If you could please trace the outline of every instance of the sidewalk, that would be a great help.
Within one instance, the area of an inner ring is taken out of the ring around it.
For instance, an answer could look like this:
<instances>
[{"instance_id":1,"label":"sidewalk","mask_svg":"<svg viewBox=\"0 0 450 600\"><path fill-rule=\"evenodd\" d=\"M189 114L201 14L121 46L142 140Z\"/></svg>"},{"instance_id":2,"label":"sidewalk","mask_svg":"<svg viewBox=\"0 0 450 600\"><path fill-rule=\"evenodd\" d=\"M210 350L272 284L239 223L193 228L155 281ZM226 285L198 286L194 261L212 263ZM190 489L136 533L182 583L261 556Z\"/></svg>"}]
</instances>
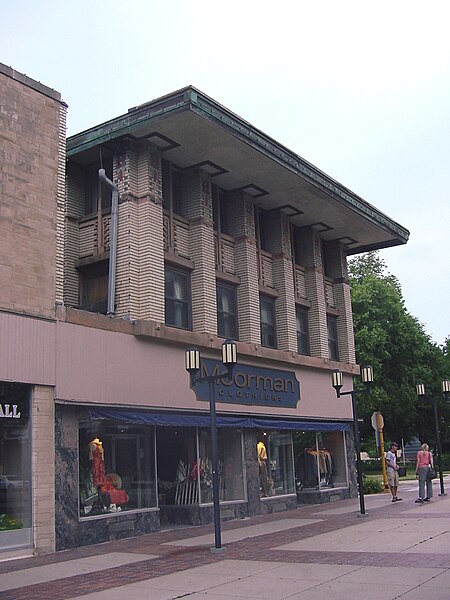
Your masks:
<instances>
[{"instance_id":1,"label":"sidewalk","mask_svg":"<svg viewBox=\"0 0 450 600\"><path fill-rule=\"evenodd\" d=\"M347 600L358 597L368 600L417 600L430 597L434 600L450 600L450 496L438 497L439 485L435 481L433 501L416 505L417 483L407 480L399 489L404 502L391 503L389 494L365 496L367 516L360 519L358 498L324 505L303 506L294 511L222 523L222 538L226 551L217 554L209 550L214 544L213 526L179 529L57 553L52 555L0 562L0 600L121 600L218 599L258 599L322 600L330 596L335 600ZM450 477L445 480L450 493Z\"/></svg>"}]
</instances>

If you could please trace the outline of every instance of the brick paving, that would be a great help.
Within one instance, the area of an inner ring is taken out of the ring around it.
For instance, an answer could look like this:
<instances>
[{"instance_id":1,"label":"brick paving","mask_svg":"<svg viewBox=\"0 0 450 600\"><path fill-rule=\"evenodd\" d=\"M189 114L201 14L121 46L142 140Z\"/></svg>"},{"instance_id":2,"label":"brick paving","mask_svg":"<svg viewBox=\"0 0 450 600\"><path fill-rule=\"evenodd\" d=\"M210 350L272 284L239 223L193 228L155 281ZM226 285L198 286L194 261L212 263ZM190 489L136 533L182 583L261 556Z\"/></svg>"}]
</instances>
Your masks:
<instances>
[{"instance_id":1,"label":"brick paving","mask_svg":"<svg viewBox=\"0 0 450 600\"><path fill-rule=\"evenodd\" d=\"M300 519L317 520L308 524L259 535L224 544L227 550L222 553L212 553L207 545L183 547L181 541L209 534L213 546L213 526L176 529L149 534L132 539L122 540L60 552L55 554L0 562L0 587L2 573L16 573L19 587L0 592L0 600L65 600L159 577L225 560L266 561L270 563L315 563L333 565L381 566L392 565L413 568L424 566L424 555L419 543L426 540L418 539L417 552L414 545L405 551L395 552L389 551L389 533L386 538L386 551L294 550L277 548L336 532L336 539L343 531L351 543L351 533L356 527L372 523L368 530L377 531L377 522L392 520L393 529L400 518L404 524L420 522L422 528L429 519L437 519L436 523L445 523L443 535L447 533L450 522L450 497L435 498L428 506L414 505L415 493L412 486L409 490L402 491L404 502L391 503L389 494L366 498L368 516L358 519L359 504L357 499L322 505L300 506L297 510L222 523L224 538L228 531L244 529L250 526L267 524L292 518L294 525ZM54 565L56 575L65 562L112 553L129 553L139 555L139 562L133 562L111 568L101 568L95 571L27 585L27 574L29 569L47 565ZM450 569L450 546L447 552L427 552L426 564L435 568ZM337 507L350 512L335 511ZM168 543L178 542L176 546Z\"/></svg>"}]
</instances>

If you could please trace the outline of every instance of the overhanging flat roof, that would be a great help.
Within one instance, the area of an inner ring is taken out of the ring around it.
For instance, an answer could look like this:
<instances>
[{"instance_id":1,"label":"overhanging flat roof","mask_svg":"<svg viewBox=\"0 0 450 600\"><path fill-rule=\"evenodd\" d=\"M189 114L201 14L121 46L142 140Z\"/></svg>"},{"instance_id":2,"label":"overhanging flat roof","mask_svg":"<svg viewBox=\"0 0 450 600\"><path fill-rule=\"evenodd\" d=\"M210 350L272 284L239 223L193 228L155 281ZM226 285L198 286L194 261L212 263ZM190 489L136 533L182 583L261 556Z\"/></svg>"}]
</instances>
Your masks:
<instances>
[{"instance_id":1,"label":"overhanging flat roof","mask_svg":"<svg viewBox=\"0 0 450 600\"><path fill-rule=\"evenodd\" d=\"M104 152L115 147L126 139L147 140L159 147L163 156L184 170L200 167L211 173L213 182L227 190L244 190L265 210L283 209L297 227L311 227L317 229L325 241L339 240L347 247L349 255L406 243L410 235L407 230L370 204L312 165L195 88L190 86L130 110L125 114L67 139L67 153L70 160L85 165L97 162L100 145Z\"/></svg>"}]
</instances>

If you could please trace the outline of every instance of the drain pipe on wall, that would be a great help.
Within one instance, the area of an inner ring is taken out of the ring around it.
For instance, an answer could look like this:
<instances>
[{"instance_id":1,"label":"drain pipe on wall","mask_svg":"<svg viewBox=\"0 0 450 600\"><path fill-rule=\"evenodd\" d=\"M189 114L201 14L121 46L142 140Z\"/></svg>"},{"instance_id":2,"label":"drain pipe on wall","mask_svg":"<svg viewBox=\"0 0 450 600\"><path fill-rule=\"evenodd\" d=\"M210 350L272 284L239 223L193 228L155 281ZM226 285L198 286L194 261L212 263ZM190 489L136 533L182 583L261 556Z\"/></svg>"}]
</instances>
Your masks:
<instances>
[{"instance_id":1,"label":"drain pipe on wall","mask_svg":"<svg viewBox=\"0 0 450 600\"><path fill-rule=\"evenodd\" d=\"M106 175L105 169L101 169L98 171L99 179L109 187L112 191L111 215L110 246L109 268L108 285L107 314L110 315L115 313L115 293L116 271L117 247L118 215L118 188Z\"/></svg>"}]
</instances>

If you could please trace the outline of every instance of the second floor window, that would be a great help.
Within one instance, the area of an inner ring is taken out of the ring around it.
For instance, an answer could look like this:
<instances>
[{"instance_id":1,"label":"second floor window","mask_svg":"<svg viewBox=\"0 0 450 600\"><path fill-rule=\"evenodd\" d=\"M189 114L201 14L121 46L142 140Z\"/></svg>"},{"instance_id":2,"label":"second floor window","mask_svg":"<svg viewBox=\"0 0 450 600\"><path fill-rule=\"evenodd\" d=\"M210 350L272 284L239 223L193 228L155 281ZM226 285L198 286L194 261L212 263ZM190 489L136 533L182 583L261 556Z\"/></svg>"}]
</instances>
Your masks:
<instances>
[{"instance_id":1,"label":"second floor window","mask_svg":"<svg viewBox=\"0 0 450 600\"><path fill-rule=\"evenodd\" d=\"M165 324L179 328L190 329L190 277L188 273L171 267L165 266Z\"/></svg>"},{"instance_id":2,"label":"second floor window","mask_svg":"<svg viewBox=\"0 0 450 600\"><path fill-rule=\"evenodd\" d=\"M329 358L332 360L339 360L338 340L337 323L337 317L331 315L327 315L328 344L329 354Z\"/></svg>"},{"instance_id":3,"label":"second floor window","mask_svg":"<svg viewBox=\"0 0 450 600\"><path fill-rule=\"evenodd\" d=\"M261 345L272 348L276 348L276 339L275 316L275 300L266 296L260 296L260 317L261 339Z\"/></svg>"},{"instance_id":4,"label":"second floor window","mask_svg":"<svg viewBox=\"0 0 450 600\"><path fill-rule=\"evenodd\" d=\"M299 354L306 355L310 355L309 323L308 320L308 310L298 305L296 307L296 318L297 340L297 350Z\"/></svg>"},{"instance_id":5,"label":"second floor window","mask_svg":"<svg viewBox=\"0 0 450 600\"><path fill-rule=\"evenodd\" d=\"M175 214L182 215L182 178L181 174L172 164L165 160L162 160L162 184L163 206L164 210L170 214Z\"/></svg>"},{"instance_id":6,"label":"second floor window","mask_svg":"<svg viewBox=\"0 0 450 600\"><path fill-rule=\"evenodd\" d=\"M80 308L87 311L106 314L107 310L108 288L108 277L109 261L103 261L86 267L80 272Z\"/></svg>"},{"instance_id":7,"label":"second floor window","mask_svg":"<svg viewBox=\"0 0 450 600\"><path fill-rule=\"evenodd\" d=\"M228 221L227 208L227 193L223 190L214 185L212 187L213 220L214 230L222 234L230 234Z\"/></svg>"},{"instance_id":8,"label":"second floor window","mask_svg":"<svg viewBox=\"0 0 450 600\"><path fill-rule=\"evenodd\" d=\"M237 340L237 311L236 290L234 286L228 285L218 281L217 286L217 331L219 336L222 337Z\"/></svg>"}]
</instances>

